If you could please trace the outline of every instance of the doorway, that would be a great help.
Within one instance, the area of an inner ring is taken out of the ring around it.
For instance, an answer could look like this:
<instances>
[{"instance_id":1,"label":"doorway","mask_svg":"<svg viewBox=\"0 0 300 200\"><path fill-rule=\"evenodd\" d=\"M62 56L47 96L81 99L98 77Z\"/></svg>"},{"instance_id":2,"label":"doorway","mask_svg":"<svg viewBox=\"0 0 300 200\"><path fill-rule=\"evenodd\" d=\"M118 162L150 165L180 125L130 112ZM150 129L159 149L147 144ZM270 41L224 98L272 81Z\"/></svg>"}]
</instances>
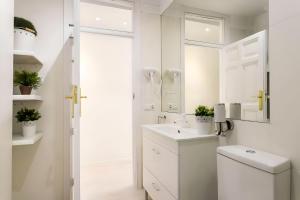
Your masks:
<instances>
[{"instance_id":1,"label":"doorway","mask_svg":"<svg viewBox=\"0 0 300 200\"><path fill-rule=\"evenodd\" d=\"M88 98L82 101L80 128L80 177L81 199L86 200L107 199L105 200L138 199L142 199L143 192L135 189L133 176L132 139L132 39L132 9L129 7L106 4L102 4L97 1L97 3L85 2L80 3L81 12L80 17L81 28L80 35L80 73L82 94L86 95Z\"/></svg>"}]
</instances>

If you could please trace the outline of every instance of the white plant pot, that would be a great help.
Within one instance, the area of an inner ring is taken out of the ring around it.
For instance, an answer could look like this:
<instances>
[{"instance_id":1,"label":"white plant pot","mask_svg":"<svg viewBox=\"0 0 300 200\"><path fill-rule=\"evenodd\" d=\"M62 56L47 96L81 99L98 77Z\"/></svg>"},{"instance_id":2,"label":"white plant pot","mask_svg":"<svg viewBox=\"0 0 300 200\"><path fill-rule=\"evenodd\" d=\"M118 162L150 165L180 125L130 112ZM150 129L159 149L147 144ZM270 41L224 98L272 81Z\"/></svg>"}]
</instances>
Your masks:
<instances>
[{"instance_id":1,"label":"white plant pot","mask_svg":"<svg viewBox=\"0 0 300 200\"><path fill-rule=\"evenodd\" d=\"M34 121L29 121L27 122L23 122L22 131L23 136L26 137L33 137L36 133L36 122Z\"/></svg>"},{"instance_id":2,"label":"white plant pot","mask_svg":"<svg viewBox=\"0 0 300 200\"><path fill-rule=\"evenodd\" d=\"M36 36L32 33L28 31L21 29L14 29L14 50L27 51L33 51L34 49L35 44L36 40Z\"/></svg>"},{"instance_id":3,"label":"white plant pot","mask_svg":"<svg viewBox=\"0 0 300 200\"><path fill-rule=\"evenodd\" d=\"M212 117L208 117L196 116L196 121L197 129L199 134L211 134L213 129L213 119Z\"/></svg>"}]
</instances>

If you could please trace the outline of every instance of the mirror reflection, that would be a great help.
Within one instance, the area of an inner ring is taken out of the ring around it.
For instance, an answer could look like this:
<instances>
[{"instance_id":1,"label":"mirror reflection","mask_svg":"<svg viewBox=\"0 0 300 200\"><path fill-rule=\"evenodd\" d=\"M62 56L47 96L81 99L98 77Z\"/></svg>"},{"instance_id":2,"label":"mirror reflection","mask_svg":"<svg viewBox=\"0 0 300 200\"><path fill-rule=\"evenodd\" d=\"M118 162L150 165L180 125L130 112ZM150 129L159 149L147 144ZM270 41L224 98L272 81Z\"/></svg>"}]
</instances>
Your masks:
<instances>
[{"instance_id":1,"label":"mirror reflection","mask_svg":"<svg viewBox=\"0 0 300 200\"><path fill-rule=\"evenodd\" d=\"M218 103L225 103L228 116L235 114L236 119L265 122L269 119L268 76L269 71L267 61L268 1L264 0L245 1L241 0L238 2L211 0L194 1L190 0L175 0L171 5L163 14L161 18L162 22L162 111L165 112L194 114L197 105L205 105L211 107ZM236 107L239 110L237 115Z\"/></svg>"}]
</instances>

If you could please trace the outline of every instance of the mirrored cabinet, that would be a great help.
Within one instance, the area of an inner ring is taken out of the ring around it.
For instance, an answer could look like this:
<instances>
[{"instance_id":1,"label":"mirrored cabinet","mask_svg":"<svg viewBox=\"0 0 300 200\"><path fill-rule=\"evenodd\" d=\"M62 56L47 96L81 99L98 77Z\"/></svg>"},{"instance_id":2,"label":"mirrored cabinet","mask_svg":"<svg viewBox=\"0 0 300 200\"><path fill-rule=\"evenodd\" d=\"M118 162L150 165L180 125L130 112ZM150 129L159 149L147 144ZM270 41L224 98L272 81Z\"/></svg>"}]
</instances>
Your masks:
<instances>
[{"instance_id":1,"label":"mirrored cabinet","mask_svg":"<svg viewBox=\"0 0 300 200\"><path fill-rule=\"evenodd\" d=\"M199 8L200 2L187 5L188 3L181 0L177 0L161 15L162 29L162 74L162 96L161 100L162 108L162 112L194 114L195 110L199 104L211 107L218 103L225 103L227 116L230 117L230 106L240 107L240 114L238 119L250 121L268 122L270 116L269 105L270 101L269 96L269 82L268 78L270 72L268 64L268 11L265 6L261 6L261 9L254 9L246 13L241 12L237 13L230 11L222 13L217 10L210 9L210 12ZM262 4L267 4L267 2L262 2Z\"/></svg>"}]
</instances>

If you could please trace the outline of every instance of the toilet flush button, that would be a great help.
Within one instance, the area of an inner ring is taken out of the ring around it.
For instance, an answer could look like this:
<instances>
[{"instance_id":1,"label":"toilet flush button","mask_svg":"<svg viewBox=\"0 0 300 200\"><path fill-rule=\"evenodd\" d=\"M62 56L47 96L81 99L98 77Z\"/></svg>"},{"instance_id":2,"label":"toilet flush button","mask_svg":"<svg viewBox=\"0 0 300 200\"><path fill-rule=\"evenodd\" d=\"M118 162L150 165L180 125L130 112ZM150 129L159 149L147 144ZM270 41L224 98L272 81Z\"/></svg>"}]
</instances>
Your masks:
<instances>
[{"instance_id":1,"label":"toilet flush button","mask_svg":"<svg viewBox=\"0 0 300 200\"><path fill-rule=\"evenodd\" d=\"M247 151L246 149L246 153L248 153L255 154L256 152L256 151L248 149Z\"/></svg>"}]
</instances>

